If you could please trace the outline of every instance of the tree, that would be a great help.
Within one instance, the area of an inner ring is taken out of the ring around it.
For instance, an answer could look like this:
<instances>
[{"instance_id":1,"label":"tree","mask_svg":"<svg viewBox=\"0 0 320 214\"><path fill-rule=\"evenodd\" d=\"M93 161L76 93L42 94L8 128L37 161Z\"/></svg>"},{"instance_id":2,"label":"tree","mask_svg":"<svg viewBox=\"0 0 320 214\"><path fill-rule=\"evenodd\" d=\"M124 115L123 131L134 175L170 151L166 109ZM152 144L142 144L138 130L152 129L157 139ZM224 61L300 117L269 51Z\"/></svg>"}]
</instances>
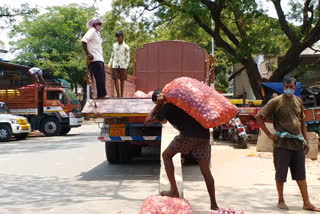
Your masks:
<instances>
[{"instance_id":1,"label":"tree","mask_svg":"<svg viewBox=\"0 0 320 214\"><path fill-rule=\"evenodd\" d=\"M14 51L18 51L18 55L15 61L32 66L37 66L41 68L50 70L53 74L55 76L66 79L76 86L80 84L85 91L86 89L85 77L86 73L85 56L80 40L86 31L87 31L86 24L88 20L95 16L96 10L93 8L88 8L74 4L64 7L57 7L47 8L48 12L44 14L34 17L26 17L20 24L15 26L10 36L13 37L20 37L22 38L11 43Z\"/></svg>"},{"instance_id":2,"label":"tree","mask_svg":"<svg viewBox=\"0 0 320 214\"><path fill-rule=\"evenodd\" d=\"M127 33L126 40L131 48L132 55L136 49L142 47L144 43L166 40L182 40L193 43L197 43L203 48L207 49L208 53L211 53L211 37L200 26L196 25L192 17L187 17L181 13L176 13L173 17L175 18L169 17L167 20L166 17L156 20L147 21L140 12L132 12L129 7L126 11L122 6L122 1L119 5L114 1L113 9L105 18L109 22L105 25L109 27L103 33L105 38L115 39L114 34L117 29L123 29ZM232 64L227 55L223 53L221 49L219 48L214 51L219 57L216 58L216 64L215 68L216 76L216 88L223 92L228 92L228 85L226 73ZM109 49L111 44L108 44ZM126 18L130 16L130 19ZM194 26L191 29L190 26Z\"/></svg>"},{"instance_id":3,"label":"tree","mask_svg":"<svg viewBox=\"0 0 320 214\"><path fill-rule=\"evenodd\" d=\"M1 21L3 21L7 24L12 24L16 19L16 17L23 16L29 16L37 13L39 11L35 8L30 8L30 6L26 3L24 4L23 4L18 8L11 8L5 5L4 6L0 6L0 17ZM2 25L0 28L4 28L9 25Z\"/></svg>"},{"instance_id":4,"label":"tree","mask_svg":"<svg viewBox=\"0 0 320 214\"><path fill-rule=\"evenodd\" d=\"M269 18L265 11L259 7L255 0L185 0L181 1L171 0L131 0L125 1L117 0L113 0L113 6L119 11L124 11L128 14L132 11L133 16L138 20L145 11L153 11L155 16L147 21L155 23L160 23L167 20L172 21L180 14L187 18L192 18L197 26L201 27L206 33L214 38L216 46L222 49L230 57L233 62L240 62L248 72L249 80L256 97L260 96L257 83L261 78L256 64L254 60L255 54L261 53L271 55L284 55L273 75L270 81L281 81L283 77L299 65L299 55L304 49L311 46L320 39L319 5L316 1L306 0L303 6L296 1L291 0L291 5L294 9L289 18L297 20L301 17L303 24L300 26L295 26L289 23L281 7L281 0L272 0L278 14L278 19Z\"/></svg>"}]
</instances>

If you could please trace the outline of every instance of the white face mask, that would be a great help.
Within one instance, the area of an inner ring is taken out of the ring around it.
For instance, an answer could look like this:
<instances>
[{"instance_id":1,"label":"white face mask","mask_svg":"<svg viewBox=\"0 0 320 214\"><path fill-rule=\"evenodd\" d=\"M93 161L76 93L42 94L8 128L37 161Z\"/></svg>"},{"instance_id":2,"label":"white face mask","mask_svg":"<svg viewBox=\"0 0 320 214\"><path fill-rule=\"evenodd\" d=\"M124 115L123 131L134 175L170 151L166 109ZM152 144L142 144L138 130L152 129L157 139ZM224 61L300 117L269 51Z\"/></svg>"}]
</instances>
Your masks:
<instances>
[{"instance_id":1,"label":"white face mask","mask_svg":"<svg viewBox=\"0 0 320 214\"><path fill-rule=\"evenodd\" d=\"M101 32L102 28L102 26L101 25L98 25L94 28L98 31Z\"/></svg>"},{"instance_id":2,"label":"white face mask","mask_svg":"<svg viewBox=\"0 0 320 214\"><path fill-rule=\"evenodd\" d=\"M287 88L289 89L285 89L284 92L284 94L290 97L291 96L294 94L295 90L293 89Z\"/></svg>"}]
</instances>

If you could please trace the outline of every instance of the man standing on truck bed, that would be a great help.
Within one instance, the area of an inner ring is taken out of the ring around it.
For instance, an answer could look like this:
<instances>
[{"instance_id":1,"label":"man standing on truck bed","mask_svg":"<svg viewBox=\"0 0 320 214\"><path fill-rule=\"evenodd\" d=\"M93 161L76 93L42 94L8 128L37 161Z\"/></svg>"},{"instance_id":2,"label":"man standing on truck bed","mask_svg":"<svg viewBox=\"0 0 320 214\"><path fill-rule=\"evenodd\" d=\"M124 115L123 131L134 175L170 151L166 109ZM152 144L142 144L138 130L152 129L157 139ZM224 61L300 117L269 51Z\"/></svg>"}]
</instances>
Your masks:
<instances>
[{"instance_id":1,"label":"man standing on truck bed","mask_svg":"<svg viewBox=\"0 0 320 214\"><path fill-rule=\"evenodd\" d=\"M29 68L28 73L32 76L34 83L43 83L41 84L46 85L46 81L44 79L42 75L43 75L43 73L41 69L37 67L34 67L30 69Z\"/></svg>"},{"instance_id":2,"label":"man standing on truck bed","mask_svg":"<svg viewBox=\"0 0 320 214\"><path fill-rule=\"evenodd\" d=\"M219 210L215 197L215 189L214 180L209 167L211 156L211 151L209 130L200 125L197 121L181 109L174 105L165 102L165 98L160 89L158 89L152 94L152 100L157 104L146 119L145 123L150 124L154 122L165 122L168 120L176 129L180 131L180 134L174 138L174 139L162 154L166 171L171 187L170 191L165 191L160 193L162 196L179 197L176 181L174 175L174 167L172 159L177 153L187 154L191 152L194 157L198 160L202 174L204 178L211 201L211 210Z\"/></svg>"},{"instance_id":3,"label":"man standing on truck bed","mask_svg":"<svg viewBox=\"0 0 320 214\"><path fill-rule=\"evenodd\" d=\"M86 52L87 58L90 63L88 66L91 70L91 71L94 75L96 82L97 93L97 97L98 99L105 98L107 94L105 86L105 71L103 54L102 45L102 40L100 32L101 32L102 28L102 21L99 17L94 17L86 25L89 29L86 33L81 40L84 51Z\"/></svg>"},{"instance_id":4,"label":"man standing on truck bed","mask_svg":"<svg viewBox=\"0 0 320 214\"><path fill-rule=\"evenodd\" d=\"M118 98L119 96L123 97L124 89L124 81L127 80L127 70L129 65L130 59L130 49L128 45L124 42L124 36L122 31L118 31L117 33L116 31L117 42L113 44L111 57L108 66L112 68L112 77L114 80L116 90ZM119 86L118 79L120 79L121 94L120 92L119 94Z\"/></svg>"},{"instance_id":5,"label":"man standing on truck bed","mask_svg":"<svg viewBox=\"0 0 320 214\"><path fill-rule=\"evenodd\" d=\"M283 82L284 86L283 85L284 94L278 96L270 100L262 110L258 114L256 118L259 125L269 138L273 140L274 144L274 153L273 151L275 170L276 172L275 177L278 194L278 208L288 210L288 208L284 200L283 193L284 183L286 180L289 166L292 175L292 179L297 181L303 200L303 209L320 212L320 209L315 207L310 201L309 199L306 180L305 159L305 154L308 153L309 149L306 126L304 120L304 111L303 104L300 98L296 97L294 93L297 87L295 78L289 77L285 77ZM265 125L265 118L268 117L272 118L274 127L276 131L276 134L271 134Z\"/></svg>"}]
</instances>

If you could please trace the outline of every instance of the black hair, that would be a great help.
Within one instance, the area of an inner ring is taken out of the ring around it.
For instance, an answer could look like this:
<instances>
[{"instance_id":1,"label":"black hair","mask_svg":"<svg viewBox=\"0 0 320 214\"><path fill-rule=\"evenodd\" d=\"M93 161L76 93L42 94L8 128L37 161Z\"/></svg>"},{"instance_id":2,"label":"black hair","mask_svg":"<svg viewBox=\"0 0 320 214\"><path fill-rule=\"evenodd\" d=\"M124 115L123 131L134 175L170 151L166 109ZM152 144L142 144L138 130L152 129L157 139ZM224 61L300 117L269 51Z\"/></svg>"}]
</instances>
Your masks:
<instances>
[{"instance_id":1,"label":"black hair","mask_svg":"<svg viewBox=\"0 0 320 214\"><path fill-rule=\"evenodd\" d=\"M152 101L155 102L157 101L157 97L158 97L161 92L162 94L162 89L157 89L153 92L152 97Z\"/></svg>"},{"instance_id":2,"label":"black hair","mask_svg":"<svg viewBox=\"0 0 320 214\"><path fill-rule=\"evenodd\" d=\"M296 79L292 77L288 76L285 76L283 80L283 84L288 83L294 82L295 86L296 84Z\"/></svg>"},{"instance_id":3,"label":"black hair","mask_svg":"<svg viewBox=\"0 0 320 214\"><path fill-rule=\"evenodd\" d=\"M115 35L117 37L118 37L122 36L123 38L123 33L120 29L120 31L117 31Z\"/></svg>"}]
</instances>

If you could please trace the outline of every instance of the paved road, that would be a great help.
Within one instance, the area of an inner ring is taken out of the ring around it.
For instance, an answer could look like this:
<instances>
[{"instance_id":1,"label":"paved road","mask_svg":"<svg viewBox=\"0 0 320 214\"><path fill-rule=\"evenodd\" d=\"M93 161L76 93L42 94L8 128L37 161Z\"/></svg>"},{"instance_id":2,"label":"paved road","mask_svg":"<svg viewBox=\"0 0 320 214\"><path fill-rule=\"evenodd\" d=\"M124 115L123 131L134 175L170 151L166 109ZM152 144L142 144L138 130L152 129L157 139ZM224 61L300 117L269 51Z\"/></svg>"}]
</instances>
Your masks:
<instances>
[{"instance_id":1,"label":"paved road","mask_svg":"<svg viewBox=\"0 0 320 214\"><path fill-rule=\"evenodd\" d=\"M60 137L46 137L36 134L23 141L16 141L0 144L0 214L15 213L68 214L72 213L85 214L97 213L110 214L137 214L145 198L150 195L157 194L159 186L159 148L144 150L144 156L134 160L131 164L123 165L111 165L106 161L104 151L104 144L96 140L99 130L95 124L86 124L80 128L72 130L68 136ZM218 143L218 145L214 146L212 163L214 175L216 179L218 204L222 207L232 207L239 210L243 210L247 213L282 213L275 209L276 193L273 181L274 172L270 155L247 157L250 153L254 152L254 146L247 150L239 150L225 144ZM208 214L209 201L205 185L197 165L189 165L183 167L184 183L184 197L190 201L195 214ZM316 204L320 205L319 195L320 191L320 161L308 162L308 179L311 198ZM289 206L293 209L288 213L301 213L301 202L298 190L294 182L289 181L286 187L286 195Z\"/></svg>"}]
</instances>

